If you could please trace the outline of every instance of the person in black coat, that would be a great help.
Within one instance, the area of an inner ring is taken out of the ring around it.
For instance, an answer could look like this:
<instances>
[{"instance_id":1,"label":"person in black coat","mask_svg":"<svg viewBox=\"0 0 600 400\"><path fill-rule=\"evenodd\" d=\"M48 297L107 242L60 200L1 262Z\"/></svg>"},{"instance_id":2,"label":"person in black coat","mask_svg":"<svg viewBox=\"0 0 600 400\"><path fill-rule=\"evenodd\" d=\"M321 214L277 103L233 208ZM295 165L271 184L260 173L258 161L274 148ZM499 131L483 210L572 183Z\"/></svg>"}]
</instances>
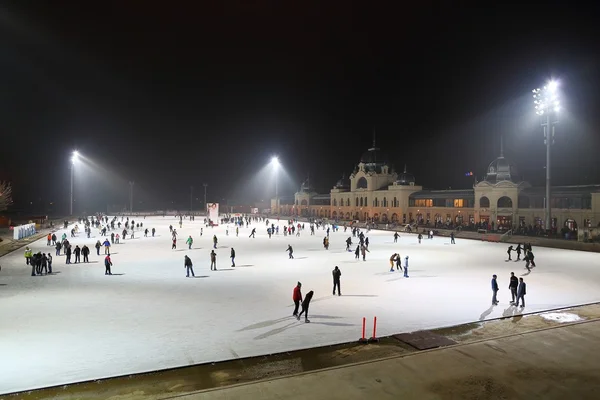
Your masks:
<instances>
[{"instance_id":1,"label":"person in black coat","mask_svg":"<svg viewBox=\"0 0 600 400\"><path fill-rule=\"evenodd\" d=\"M81 251L83 256L83 260L85 263L89 263L89 258L88 258L90 251L87 245L83 245L82 249Z\"/></svg>"},{"instance_id":2,"label":"person in black coat","mask_svg":"<svg viewBox=\"0 0 600 400\"><path fill-rule=\"evenodd\" d=\"M341 276L341 272L338 267L339 266L335 266L334 270L332 271L333 281L333 295L335 295L336 289L337 286L338 296L341 296L340 281Z\"/></svg>"},{"instance_id":3,"label":"person in black coat","mask_svg":"<svg viewBox=\"0 0 600 400\"><path fill-rule=\"evenodd\" d=\"M518 278L514 275L514 272L511 272L510 282L509 285L509 289L511 292L512 299L511 304L514 304L515 300L517 296L517 290L519 282Z\"/></svg>"},{"instance_id":4,"label":"person in black coat","mask_svg":"<svg viewBox=\"0 0 600 400\"><path fill-rule=\"evenodd\" d=\"M305 322L307 323L311 322L308 319L308 313L310 302L311 301L314 294L314 292L313 291L309 291L304 298L302 302L302 308L301 312L296 316L299 321L302 314L305 314Z\"/></svg>"},{"instance_id":5,"label":"person in black coat","mask_svg":"<svg viewBox=\"0 0 600 400\"><path fill-rule=\"evenodd\" d=\"M187 270L186 278L187 277L189 277L191 271L192 277L194 277L196 276L195 275L193 269L193 265L191 260L186 254L184 257L184 268L188 269Z\"/></svg>"},{"instance_id":6,"label":"person in black coat","mask_svg":"<svg viewBox=\"0 0 600 400\"><path fill-rule=\"evenodd\" d=\"M73 252L74 252L75 258L75 263L79 263L80 262L80 258L81 250L77 244L76 246Z\"/></svg>"}]
</instances>

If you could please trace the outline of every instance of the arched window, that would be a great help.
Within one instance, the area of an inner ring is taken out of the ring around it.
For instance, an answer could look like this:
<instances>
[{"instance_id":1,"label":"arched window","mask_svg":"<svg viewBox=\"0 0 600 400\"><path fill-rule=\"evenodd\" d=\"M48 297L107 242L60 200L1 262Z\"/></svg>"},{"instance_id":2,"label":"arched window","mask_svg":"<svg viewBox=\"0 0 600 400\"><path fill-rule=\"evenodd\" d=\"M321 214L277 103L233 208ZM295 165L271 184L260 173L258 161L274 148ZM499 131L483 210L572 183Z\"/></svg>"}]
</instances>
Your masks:
<instances>
[{"instance_id":1,"label":"arched window","mask_svg":"<svg viewBox=\"0 0 600 400\"><path fill-rule=\"evenodd\" d=\"M367 197L364 197L364 206L368 206L368 204Z\"/></svg>"},{"instance_id":2,"label":"arched window","mask_svg":"<svg viewBox=\"0 0 600 400\"><path fill-rule=\"evenodd\" d=\"M346 201L346 206L350 206L350 200L349 197Z\"/></svg>"},{"instance_id":3,"label":"arched window","mask_svg":"<svg viewBox=\"0 0 600 400\"><path fill-rule=\"evenodd\" d=\"M385 196L383 199L383 207L387 207L387 199Z\"/></svg>"},{"instance_id":4,"label":"arched window","mask_svg":"<svg viewBox=\"0 0 600 400\"><path fill-rule=\"evenodd\" d=\"M358 180L357 185L357 189L366 189L368 185L367 181L365 177L362 177Z\"/></svg>"},{"instance_id":5,"label":"arched window","mask_svg":"<svg viewBox=\"0 0 600 400\"><path fill-rule=\"evenodd\" d=\"M377 207L379 206L378 202L378 198L376 197L375 196L373 203L374 206Z\"/></svg>"},{"instance_id":6,"label":"arched window","mask_svg":"<svg viewBox=\"0 0 600 400\"><path fill-rule=\"evenodd\" d=\"M333 206L337 206L337 199L334 198L333 201Z\"/></svg>"},{"instance_id":7,"label":"arched window","mask_svg":"<svg viewBox=\"0 0 600 400\"><path fill-rule=\"evenodd\" d=\"M363 199L361 196L360 201L360 205L362 208L363 204Z\"/></svg>"},{"instance_id":8,"label":"arched window","mask_svg":"<svg viewBox=\"0 0 600 400\"><path fill-rule=\"evenodd\" d=\"M480 199L479 204L480 208L488 208L490 207L490 203L489 198L485 197L487 196L482 196Z\"/></svg>"},{"instance_id":9,"label":"arched window","mask_svg":"<svg viewBox=\"0 0 600 400\"><path fill-rule=\"evenodd\" d=\"M305 199L301 201L301 205L303 206L307 206L308 204L306 199Z\"/></svg>"},{"instance_id":10,"label":"arched window","mask_svg":"<svg viewBox=\"0 0 600 400\"><path fill-rule=\"evenodd\" d=\"M503 196L498 199L497 206L499 208L512 208L512 202L511 198L507 196Z\"/></svg>"},{"instance_id":11,"label":"arched window","mask_svg":"<svg viewBox=\"0 0 600 400\"><path fill-rule=\"evenodd\" d=\"M356 198L355 201L357 208L359 205L359 198Z\"/></svg>"}]
</instances>

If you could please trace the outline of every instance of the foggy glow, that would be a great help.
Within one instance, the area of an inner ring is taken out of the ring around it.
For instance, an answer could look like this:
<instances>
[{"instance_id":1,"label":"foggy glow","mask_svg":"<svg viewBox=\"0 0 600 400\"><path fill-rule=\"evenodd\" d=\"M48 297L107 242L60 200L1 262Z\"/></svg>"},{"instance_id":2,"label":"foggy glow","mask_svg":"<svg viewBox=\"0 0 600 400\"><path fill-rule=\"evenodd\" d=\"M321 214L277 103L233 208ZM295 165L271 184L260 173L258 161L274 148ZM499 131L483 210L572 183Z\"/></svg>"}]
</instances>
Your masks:
<instances>
[{"instance_id":1,"label":"foggy glow","mask_svg":"<svg viewBox=\"0 0 600 400\"><path fill-rule=\"evenodd\" d=\"M79 155L78 151L74 151L72 154L71 161L74 165L79 159Z\"/></svg>"},{"instance_id":2,"label":"foggy glow","mask_svg":"<svg viewBox=\"0 0 600 400\"><path fill-rule=\"evenodd\" d=\"M280 165L279 162L279 161L277 156L273 156L271 160L271 164L276 168Z\"/></svg>"},{"instance_id":3,"label":"foggy glow","mask_svg":"<svg viewBox=\"0 0 600 400\"><path fill-rule=\"evenodd\" d=\"M547 112L558 112L560 109L560 104L558 100L558 82L554 80L550 80L542 89L538 88L532 90L534 101L535 106L536 114L540 116Z\"/></svg>"}]
</instances>

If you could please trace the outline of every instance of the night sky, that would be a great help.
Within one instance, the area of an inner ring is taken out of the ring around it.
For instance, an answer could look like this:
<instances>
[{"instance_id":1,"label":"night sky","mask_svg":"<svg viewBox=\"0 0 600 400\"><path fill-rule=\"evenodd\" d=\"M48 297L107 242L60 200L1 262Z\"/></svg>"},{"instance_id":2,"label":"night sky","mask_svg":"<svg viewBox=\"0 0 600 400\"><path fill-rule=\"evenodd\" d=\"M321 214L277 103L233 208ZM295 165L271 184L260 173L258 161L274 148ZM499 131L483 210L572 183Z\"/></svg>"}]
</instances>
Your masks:
<instances>
[{"instance_id":1,"label":"night sky","mask_svg":"<svg viewBox=\"0 0 600 400\"><path fill-rule=\"evenodd\" d=\"M85 175L76 172L76 210L104 210L107 204L128 205L128 181L135 180L136 208L189 208L190 186L194 186L197 208L203 204L203 183L208 183L208 201L254 201L274 195L273 186L247 183L277 154L294 184L281 181L279 194L292 194L309 173L316 190L328 191L342 175L351 173L362 153L371 147L375 130L378 144L398 171L406 164L419 183L428 188L469 188L474 182L464 174L470 170L480 177L499 152L500 134L504 137L506 156L518 166L525 179L538 186L544 183L545 150L541 128L533 110L531 90L551 78L559 79L563 106L554 149L553 168L555 184L600 183L597 157L600 146L600 57L598 7L592 3L550 2L543 6L501 5L472 8L453 1L441 6L424 2L274 1L152 2L131 0L115 2L21 1L0 3L0 179L12 181L16 210L63 213L69 205L70 153L76 149L102 167Z\"/></svg>"}]
</instances>

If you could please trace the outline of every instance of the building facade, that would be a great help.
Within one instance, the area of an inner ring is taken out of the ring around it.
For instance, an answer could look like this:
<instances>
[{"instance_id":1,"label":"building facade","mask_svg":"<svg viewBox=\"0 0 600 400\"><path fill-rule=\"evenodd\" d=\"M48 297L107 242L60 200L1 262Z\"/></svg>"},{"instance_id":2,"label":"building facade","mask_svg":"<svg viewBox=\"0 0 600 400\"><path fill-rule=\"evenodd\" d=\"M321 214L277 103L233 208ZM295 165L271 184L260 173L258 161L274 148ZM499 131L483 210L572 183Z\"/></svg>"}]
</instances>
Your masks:
<instances>
[{"instance_id":1,"label":"building facade","mask_svg":"<svg viewBox=\"0 0 600 400\"><path fill-rule=\"evenodd\" d=\"M320 194L313 190L308 181L304 182L292 201L280 202L279 208L273 198L271 212L286 216L296 216L322 218L344 221L353 220L403 224L414 223L431 226L448 227L482 228L502 231L512 229L528 233L544 230L545 188L532 186L521 178L516 167L506 159L501 151L500 156L489 164L484 179L475 183L471 189L459 190L430 190L416 184L415 176L405 169L400 173L395 172L379 149L374 146L362 155L351 176L341 178L327 194ZM579 227L600 227L600 185L584 185L580 186L558 186L552 188L550 203L552 211L552 229L558 232L577 231Z\"/></svg>"}]
</instances>

